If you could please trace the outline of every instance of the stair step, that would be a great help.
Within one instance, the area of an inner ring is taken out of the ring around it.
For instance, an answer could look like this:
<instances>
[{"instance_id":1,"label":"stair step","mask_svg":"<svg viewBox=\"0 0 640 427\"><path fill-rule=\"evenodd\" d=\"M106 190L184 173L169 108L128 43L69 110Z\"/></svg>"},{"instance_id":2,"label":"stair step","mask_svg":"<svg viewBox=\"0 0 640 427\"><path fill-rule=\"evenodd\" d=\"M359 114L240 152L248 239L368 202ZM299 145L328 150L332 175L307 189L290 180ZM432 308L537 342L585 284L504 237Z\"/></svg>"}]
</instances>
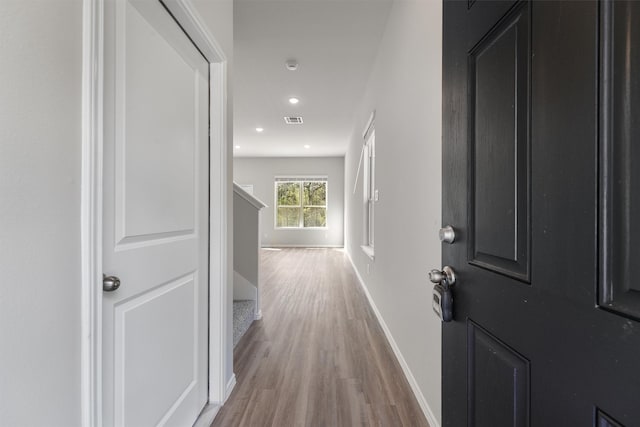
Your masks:
<instances>
[{"instance_id":1,"label":"stair step","mask_svg":"<svg viewBox=\"0 0 640 427\"><path fill-rule=\"evenodd\" d=\"M233 300L233 345L235 347L241 338L249 328L255 319L255 300Z\"/></svg>"}]
</instances>

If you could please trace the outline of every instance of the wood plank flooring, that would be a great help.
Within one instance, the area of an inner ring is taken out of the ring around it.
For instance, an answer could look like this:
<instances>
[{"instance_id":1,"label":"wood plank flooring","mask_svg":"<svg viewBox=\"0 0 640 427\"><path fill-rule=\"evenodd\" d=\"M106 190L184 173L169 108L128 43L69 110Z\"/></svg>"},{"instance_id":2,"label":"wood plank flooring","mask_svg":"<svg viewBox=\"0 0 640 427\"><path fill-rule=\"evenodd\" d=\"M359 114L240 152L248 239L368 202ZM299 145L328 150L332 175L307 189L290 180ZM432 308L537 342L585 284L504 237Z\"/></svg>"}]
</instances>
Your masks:
<instances>
[{"instance_id":1,"label":"wood plank flooring","mask_svg":"<svg viewBox=\"0 0 640 427\"><path fill-rule=\"evenodd\" d=\"M212 424L217 426L429 426L370 307L345 254L338 249L290 249L274 250L264 249L262 253L262 301L263 319L254 323L235 349L234 355L237 383L233 393Z\"/></svg>"}]
</instances>

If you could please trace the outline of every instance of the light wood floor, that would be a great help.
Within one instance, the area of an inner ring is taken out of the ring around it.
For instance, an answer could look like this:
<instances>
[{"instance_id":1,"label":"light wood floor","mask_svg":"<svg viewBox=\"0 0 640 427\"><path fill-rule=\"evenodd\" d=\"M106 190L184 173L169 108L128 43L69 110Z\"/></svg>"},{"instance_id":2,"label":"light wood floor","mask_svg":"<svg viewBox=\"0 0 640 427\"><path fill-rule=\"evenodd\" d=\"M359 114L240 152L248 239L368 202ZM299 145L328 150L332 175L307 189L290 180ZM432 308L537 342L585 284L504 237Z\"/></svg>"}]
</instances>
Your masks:
<instances>
[{"instance_id":1,"label":"light wood floor","mask_svg":"<svg viewBox=\"0 0 640 427\"><path fill-rule=\"evenodd\" d=\"M262 303L263 319L254 323L235 349L234 355L237 384L233 393L214 421L213 426L413 426L428 426L415 398L358 283L348 260L342 251L333 249L284 249L262 251L263 298Z\"/></svg>"}]
</instances>

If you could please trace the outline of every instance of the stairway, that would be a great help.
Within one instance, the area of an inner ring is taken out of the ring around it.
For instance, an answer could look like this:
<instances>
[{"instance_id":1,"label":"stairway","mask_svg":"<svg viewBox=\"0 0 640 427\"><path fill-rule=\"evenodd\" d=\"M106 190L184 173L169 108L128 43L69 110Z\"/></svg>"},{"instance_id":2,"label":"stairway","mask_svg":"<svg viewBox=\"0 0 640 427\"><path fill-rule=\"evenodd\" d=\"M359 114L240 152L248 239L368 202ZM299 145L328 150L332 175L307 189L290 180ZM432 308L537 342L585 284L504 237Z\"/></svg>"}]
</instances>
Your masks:
<instances>
[{"instance_id":1,"label":"stairway","mask_svg":"<svg viewBox=\"0 0 640 427\"><path fill-rule=\"evenodd\" d=\"M249 328L255 319L255 300L233 300L233 345L236 346L239 341Z\"/></svg>"}]
</instances>

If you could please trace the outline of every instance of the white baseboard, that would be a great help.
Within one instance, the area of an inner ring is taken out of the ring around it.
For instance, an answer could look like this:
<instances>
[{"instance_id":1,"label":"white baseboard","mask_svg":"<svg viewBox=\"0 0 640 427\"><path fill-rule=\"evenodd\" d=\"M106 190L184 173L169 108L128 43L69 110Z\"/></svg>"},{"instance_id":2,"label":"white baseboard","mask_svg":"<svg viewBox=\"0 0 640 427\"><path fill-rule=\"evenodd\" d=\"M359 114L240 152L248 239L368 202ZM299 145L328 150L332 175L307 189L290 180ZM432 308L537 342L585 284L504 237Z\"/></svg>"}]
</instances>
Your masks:
<instances>
[{"instance_id":1,"label":"white baseboard","mask_svg":"<svg viewBox=\"0 0 640 427\"><path fill-rule=\"evenodd\" d=\"M236 384L236 377L234 372L229 380L226 386L226 389L224 399L225 403L231 394Z\"/></svg>"},{"instance_id":2,"label":"white baseboard","mask_svg":"<svg viewBox=\"0 0 640 427\"><path fill-rule=\"evenodd\" d=\"M371 307L396 357L411 388L428 422L431 427L441 427L418 385L416 380L392 335L391 332L376 305L363 279L355 265L349 251L345 250L347 256Z\"/></svg>"},{"instance_id":3,"label":"white baseboard","mask_svg":"<svg viewBox=\"0 0 640 427\"><path fill-rule=\"evenodd\" d=\"M222 403L208 403L202 411L196 421L193 425L193 427L210 427L214 420L216 416L224 404L228 399L236 384L236 377L234 373L229 380L226 386L224 399Z\"/></svg>"},{"instance_id":4,"label":"white baseboard","mask_svg":"<svg viewBox=\"0 0 640 427\"><path fill-rule=\"evenodd\" d=\"M262 247L263 249L274 248L342 248L345 246L341 245L325 245L305 244L307 245L285 244L282 245L278 244L271 244L267 245L263 245Z\"/></svg>"},{"instance_id":5,"label":"white baseboard","mask_svg":"<svg viewBox=\"0 0 640 427\"><path fill-rule=\"evenodd\" d=\"M208 403L205 407L200 414L196 421L193 425L193 427L210 427L214 420L221 407L220 405Z\"/></svg>"},{"instance_id":6,"label":"white baseboard","mask_svg":"<svg viewBox=\"0 0 640 427\"><path fill-rule=\"evenodd\" d=\"M259 311L255 313L255 320L261 320L262 318L262 310L257 310Z\"/></svg>"}]
</instances>

